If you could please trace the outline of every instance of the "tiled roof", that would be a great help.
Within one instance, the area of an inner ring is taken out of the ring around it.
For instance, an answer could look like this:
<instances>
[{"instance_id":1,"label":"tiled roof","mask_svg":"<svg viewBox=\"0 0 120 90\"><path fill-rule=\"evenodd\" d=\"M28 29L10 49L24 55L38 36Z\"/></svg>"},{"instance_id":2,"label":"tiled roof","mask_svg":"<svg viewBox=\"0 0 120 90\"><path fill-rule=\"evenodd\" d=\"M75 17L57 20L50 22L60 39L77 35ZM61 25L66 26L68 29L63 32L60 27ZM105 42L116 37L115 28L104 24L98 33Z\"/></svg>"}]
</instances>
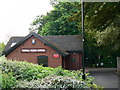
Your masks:
<instances>
[{"instance_id":1,"label":"tiled roof","mask_svg":"<svg viewBox=\"0 0 120 90\"><path fill-rule=\"evenodd\" d=\"M83 38L79 35L56 35L52 36L43 36L48 39L54 43L55 43L61 47L66 51L74 51L79 50L77 51L82 51L82 39L80 38Z\"/></svg>"},{"instance_id":2,"label":"tiled roof","mask_svg":"<svg viewBox=\"0 0 120 90\"><path fill-rule=\"evenodd\" d=\"M15 36L17 37L11 37L9 41L8 41L6 46L5 47L3 51L6 51L11 48L12 43L17 43L21 41L24 37L19 37Z\"/></svg>"},{"instance_id":3,"label":"tiled roof","mask_svg":"<svg viewBox=\"0 0 120 90\"><path fill-rule=\"evenodd\" d=\"M69 54L65 51L82 51L82 39L80 38L83 38L79 35L57 35L47 36L43 36L43 37L35 33L30 33L28 36L24 37L11 37L6 46L3 52L4 52L5 55L9 50L9 53L20 45L22 45L20 44L25 42L23 41L25 41L30 37L33 35L43 42L47 44L49 46L50 46L62 54ZM11 46L12 43L18 43L12 47Z\"/></svg>"}]
</instances>

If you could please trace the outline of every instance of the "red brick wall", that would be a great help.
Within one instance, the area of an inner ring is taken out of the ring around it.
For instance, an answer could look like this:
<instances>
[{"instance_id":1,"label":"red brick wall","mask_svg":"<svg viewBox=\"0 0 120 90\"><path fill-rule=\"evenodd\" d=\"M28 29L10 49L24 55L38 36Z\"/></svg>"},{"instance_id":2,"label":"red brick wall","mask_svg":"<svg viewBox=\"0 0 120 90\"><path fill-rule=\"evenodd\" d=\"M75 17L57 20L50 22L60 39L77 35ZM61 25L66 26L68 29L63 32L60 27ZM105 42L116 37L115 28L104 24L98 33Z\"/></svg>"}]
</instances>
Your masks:
<instances>
[{"instance_id":1,"label":"red brick wall","mask_svg":"<svg viewBox=\"0 0 120 90\"><path fill-rule=\"evenodd\" d=\"M62 58L61 54L59 59L53 59L52 53L53 54L54 53L58 53L50 47L45 45L44 44L44 43L40 41L36 38L33 36L30 38L17 48L11 52L11 53L7 55L7 58L10 59L16 60L25 61L33 63L35 63L36 65L37 61L37 56L43 55L48 56L48 66L53 67L62 66ZM22 47L23 48L45 48L46 49L46 53L25 53L21 52ZM36 44L33 45L31 42L31 40L34 38L36 40Z\"/></svg>"},{"instance_id":2,"label":"red brick wall","mask_svg":"<svg viewBox=\"0 0 120 90\"><path fill-rule=\"evenodd\" d=\"M82 54L81 53L77 53L75 54L71 53L71 54L67 59L66 57L65 64L65 68L71 70L77 70L82 68ZM75 58L76 60L74 63L72 60L72 58Z\"/></svg>"}]
</instances>

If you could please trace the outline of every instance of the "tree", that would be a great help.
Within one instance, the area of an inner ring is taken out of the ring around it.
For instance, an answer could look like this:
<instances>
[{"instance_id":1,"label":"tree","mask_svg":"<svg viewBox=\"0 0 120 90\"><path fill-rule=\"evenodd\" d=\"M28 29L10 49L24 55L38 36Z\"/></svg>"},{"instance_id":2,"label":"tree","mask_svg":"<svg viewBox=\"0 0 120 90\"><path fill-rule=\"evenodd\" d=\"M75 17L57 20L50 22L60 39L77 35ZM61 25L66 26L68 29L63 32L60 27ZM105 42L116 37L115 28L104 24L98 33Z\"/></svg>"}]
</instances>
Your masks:
<instances>
[{"instance_id":1,"label":"tree","mask_svg":"<svg viewBox=\"0 0 120 90\"><path fill-rule=\"evenodd\" d=\"M2 42L1 44L0 42L0 57L2 54L2 52L5 46L6 45Z\"/></svg>"},{"instance_id":2,"label":"tree","mask_svg":"<svg viewBox=\"0 0 120 90\"><path fill-rule=\"evenodd\" d=\"M87 19L89 26L89 27L91 30L96 29L97 31L96 36L97 42L98 44L104 46L108 46L112 48L110 50L117 52L120 50L120 26L119 27L120 23L120 2L118 3L105 3L101 4L99 8L97 9L96 10L92 15L92 17L89 16ZM95 6L94 8L96 8Z\"/></svg>"},{"instance_id":3,"label":"tree","mask_svg":"<svg viewBox=\"0 0 120 90\"><path fill-rule=\"evenodd\" d=\"M119 27L120 23L120 1L119 3L115 2L113 3L107 2L103 3L102 2L100 3L93 2L93 3L88 2L90 3L85 3L85 30L89 31L90 30L95 31L96 29L96 34L95 36L97 41L99 45L105 45L110 47L114 47L110 50L116 50L120 49L120 44L118 43L120 43L119 39L120 35L119 37L120 29L119 31L120 25ZM73 21L78 21L76 22L81 23L80 16L81 18L81 12L78 12L74 14L73 15L70 19ZM80 4L77 4L77 5L80 10ZM111 39L112 41L112 42L110 41ZM111 35L112 34L114 35Z\"/></svg>"},{"instance_id":4,"label":"tree","mask_svg":"<svg viewBox=\"0 0 120 90\"><path fill-rule=\"evenodd\" d=\"M119 28L120 18L119 20L120 14L120 3L92 3L88 2L90 3L85 3L85 41L85 56L90 62L95 63L96 61L99 57L100 55L102 58L102 60L107 60L112 59L115 65L116 62L114 62L116 58L118 55L119 50L117 49L120 49L120 45L119 36L120 38L119 32L120 32ZM72 15L70 19L70 20L78 22L81 27L81 11L80 11ZM80 10L81 8L81 4L76 4L76 5ZM114 51L115 50L117 51Z\"/></svg>"},{"instance_id":5,"label":"tree","mask_svg":"<svg viewBox=\"0 0 120 90\"><path fill-rule=\"evenodd\" d=\"M118 23L119 22L114 22L114 25L113 23L108 27L104 30L100 32L101 31L98 31L96 36L97 40L97 43L101 46L102 45L103 46L107 46L111 47L111 50L116 51L120 51L120 25L119 27L120 23L120 22ZM119 18L118 19L119 21ZM116 24L117 23L119 24Z\"/></svg>"},{"instance_id":6,"label":"tree","mask_svg":"<svg viewBox=\"0 0 120 90\"><path fill-rule=\"evenodd\" d=\"M78 9L74 7L75 3L60 3L56 5L54 5L54 11L53 9L50 13L46 13L48 14L44 16L42 15L43 16L39 16L33 21L32 25L38 27L36 28L40 31L38 33L41 35L70 35L79 34L79 30L77 26L78 25L77 23L73 21L69 22L68 20L68 16L69 17L74 13L78 12L79 11Z\"/></svg>"}]
</instances>

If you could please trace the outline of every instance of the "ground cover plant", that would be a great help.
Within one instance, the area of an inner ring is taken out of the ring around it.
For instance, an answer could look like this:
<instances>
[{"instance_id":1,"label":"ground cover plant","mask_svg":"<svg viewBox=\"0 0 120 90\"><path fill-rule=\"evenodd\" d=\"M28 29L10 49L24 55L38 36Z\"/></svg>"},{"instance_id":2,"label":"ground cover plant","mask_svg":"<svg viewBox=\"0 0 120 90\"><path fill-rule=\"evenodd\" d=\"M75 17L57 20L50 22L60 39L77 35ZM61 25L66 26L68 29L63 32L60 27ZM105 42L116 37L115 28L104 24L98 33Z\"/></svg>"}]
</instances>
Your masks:
<instances>
[{"instance_id":1,"label":"ground cover plant","mask_svg":"<svg viewBox=\"0 0 120 90\"><path fill-rule=\"evenodd\" d=\"M86 73L87 78L84 82L84 80L82 80L82 72L80 71L72 71L66 70L61 67L53 68L48 67L44 67L41 65L34 64L20 61L16 61L8 60L4 57L0 57L0 66L2 81L2 83L0 87L5 88L92 88L99 88L95 83L94 85L93 77L92 77L87 74Z\"/></svg>"}]
</instances>

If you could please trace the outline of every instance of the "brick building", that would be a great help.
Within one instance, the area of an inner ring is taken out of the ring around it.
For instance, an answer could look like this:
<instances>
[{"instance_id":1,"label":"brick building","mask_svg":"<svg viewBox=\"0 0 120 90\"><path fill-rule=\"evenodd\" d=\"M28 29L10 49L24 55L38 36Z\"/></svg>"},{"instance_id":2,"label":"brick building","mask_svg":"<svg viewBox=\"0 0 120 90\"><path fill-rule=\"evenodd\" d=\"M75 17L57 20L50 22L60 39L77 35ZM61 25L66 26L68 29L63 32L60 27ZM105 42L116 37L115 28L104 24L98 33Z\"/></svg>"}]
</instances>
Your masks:
<instances>
[{"instance_id":1,"label":"brick building","mask_svg":"<svg viewBox=\"0 0 120 90\"><path fill-rule=\"evenodd\" d=\"M42 64L44 66L54 67L61 66L66 69L72 70L76 70L81 68L82 66L82 47L81 45L82 41L82 37L79 35L59 35L45 36L41 36L37 34L32 32L33 33L31 33L25 37L11 37L7 44L5 48L4 47L3 55L9 59L15 60L26 61L32 63L38 64Z\"/></svg>"}]
</instances>

